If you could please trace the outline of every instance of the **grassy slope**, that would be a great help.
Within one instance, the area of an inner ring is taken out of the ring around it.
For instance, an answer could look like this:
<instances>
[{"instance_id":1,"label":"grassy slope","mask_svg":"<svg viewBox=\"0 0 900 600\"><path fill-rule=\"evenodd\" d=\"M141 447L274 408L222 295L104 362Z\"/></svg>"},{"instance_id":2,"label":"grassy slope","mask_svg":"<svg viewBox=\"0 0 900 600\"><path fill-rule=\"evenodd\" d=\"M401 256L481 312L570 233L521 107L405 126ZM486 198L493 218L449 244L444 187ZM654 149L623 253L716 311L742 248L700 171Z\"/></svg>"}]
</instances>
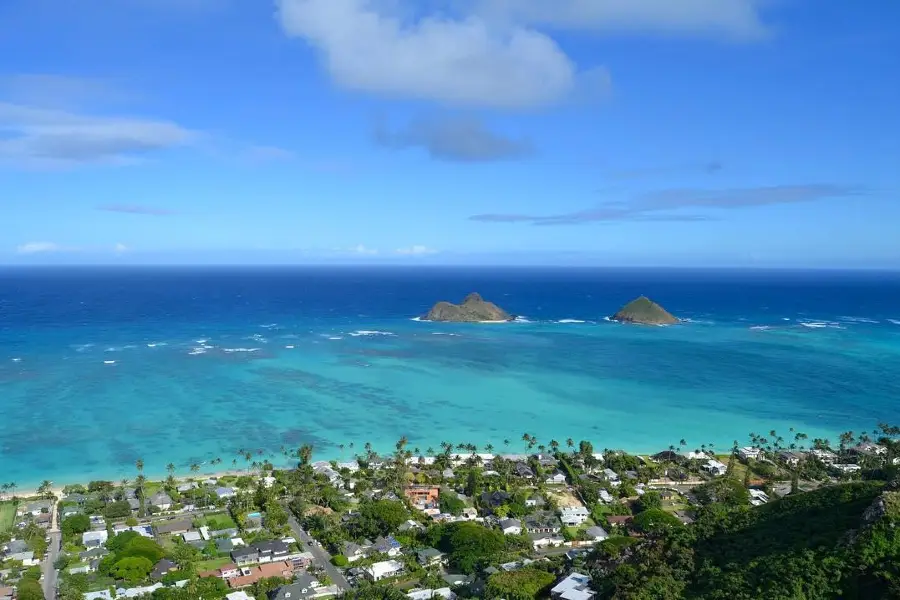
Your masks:
<instances>
[{"instance_id":1,"label":"grassy slope","mask_svg":"<svg viewBox=\"0 0 900 600\"><path fill-rule=\"evenodd\" d=\"M15 516L16 510L14 502L4 502L0 504L0 532L4 532L10 529L13 525L15 521Z\"/></svg>"}]
</instances>

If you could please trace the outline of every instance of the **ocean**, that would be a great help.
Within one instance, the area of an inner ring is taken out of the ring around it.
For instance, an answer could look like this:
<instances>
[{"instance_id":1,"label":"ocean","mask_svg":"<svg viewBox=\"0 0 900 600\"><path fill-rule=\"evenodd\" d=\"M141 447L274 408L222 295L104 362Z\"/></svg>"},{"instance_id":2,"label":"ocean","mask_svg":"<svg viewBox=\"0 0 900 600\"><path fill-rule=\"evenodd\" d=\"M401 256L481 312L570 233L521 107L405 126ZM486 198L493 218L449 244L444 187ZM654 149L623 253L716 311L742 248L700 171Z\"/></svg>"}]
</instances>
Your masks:
<instances>
[{"instance_id":1,"label":"ocean","mask_svg":"<svg viewBox=\"0 0 900 600\"><path fill-rule=\"evenodd\" d=\"M705 443L725 452L735 440L745 445L749 433L794 430L835 440L839 432L871 430L881 421L900 422L900 273L718 270L336 267L278 268L108 268L7 268L0 271L0 481L27 487L47 478L58 484L100 478L135 478L135 459L144 459L147 473L160 476L171 461L183 476L194 462L205 472L247 465L239 449L283 465L283 450L313 443L314 459L349 458L367 442L387 452L402 435L422 453L444 441L493 445L497 451L523 451L522 433L534 434L541 444L587 439L596 447L653 452L685 439L690 450ZM439 300L459 301L473 290L521 318L508 324L437 324L412 320ZM686 322L668 328L611 323L604 318L641 293L653 298Z\"/></svg>"}]
</instances>

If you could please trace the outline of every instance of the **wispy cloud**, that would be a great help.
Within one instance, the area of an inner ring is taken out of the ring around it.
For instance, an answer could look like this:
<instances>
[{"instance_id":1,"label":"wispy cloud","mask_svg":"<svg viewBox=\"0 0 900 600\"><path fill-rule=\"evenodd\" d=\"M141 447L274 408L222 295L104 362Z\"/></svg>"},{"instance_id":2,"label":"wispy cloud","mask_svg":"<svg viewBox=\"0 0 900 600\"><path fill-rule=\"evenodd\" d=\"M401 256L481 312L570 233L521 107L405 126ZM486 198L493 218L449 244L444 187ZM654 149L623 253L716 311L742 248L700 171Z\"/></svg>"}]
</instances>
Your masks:
<instances>
[{"instance_id":1,"label":"wispy cloud","mask_svg":"<svg viewBox=\"0 0 900 600\"><path fill-rule=\"evenodd\" d=\"M422 245L413 245L413 246L395 249L395 253L399 255L412 256L424 256L438 253L438 250Z\"/></svg>"},{"instance_id":2,"label":"wispy cloud","mask_svg":"<svg viewBox=\"0 0 900 600\"><path fill-rule=\"evenodd\" d=\"M0 102L0 162L40 166L69 166L96 163L126 163L148 153L186 145L194 142L200 137L198 133L184 128L174 122L137 118L95 116L60 110Z\"/></svg>"},{"instance_id":3,"label":"wispy cloud","mask_svg":"<svg viewBox=\"0 0 900 600\"><path fill-rule=\"evenodd\" d=\"M386 147L401 149L417 147L425 150L433 159L461 162L483 162L513 159L527 156L535 152L532 143L526 139L515 139L489 129L482 120L469 117L446 117L414 120L403 129L391 132L380 122L375 126L374 137L376 143Z\"/></svg>"},{"instance_id":4,"label":"wispy cloud","mask_svg":"<svg viewBox=\"0 0 900 600\"><path fill-rule=\"evenodd\" d=\"M517 223L521 222L544 226L561 225L573 225L605 221L645 221L692 222L714 220L716 214L676 212L687 209L731 210L752 207L810 202L834 198L861 196L868 192L864 187L830 184L802 184L721 190L679 189L664 190L645 194L628 203L610 202L586 210L560 214L538 215L519 213L500 213L472 215L469 220L496 223Z\"/></svg>"},{"instance_id":5,"label":"wispy cloud","mask_svg":"<svg viewBox=\"0 0 900 600\"><path fill-rule=\"evenodd\" d=\"M376 255L379 253L378 249L368 247L362 244L359 244L346 250L350 253L360 255Z\"/></svg>"},{"instance_id":6,"label":"wispy cloud","mask_svg":"<svg viewBox=\"0 0 900 600\"><path fill-rule=\"evenodd\" d=\"M96 207L97 210L111 212L133 214L155 216L168 216L176 214L173 210L137 205L108 204L110 205L101 205Z\"/></svg>"},{"instance_id":7,"label":"wispy cloud","mask_svg":"<svg viewBox=\"0 0 900 600\"><path fill-rule=\"evenodd\" d=\"M31 254L50 253L64 251L64 248L53 242L29 242L17 246L15 250L17 254L27 255Z\"/></svg>"},{"instance_id":8,"label":"wispy cloud","mask_svg":"<svg viewBox=\"0 0 900 600\"><path fill-rule=\"evenodd\" d=\"M676 176L695 173L713 175L722 171L726 167L721 161L715 160L708 160L710 161L659 166L653 166L638 168L611 170L607 175L610 179L627 180Z\"/></svg>"}]
</instances>

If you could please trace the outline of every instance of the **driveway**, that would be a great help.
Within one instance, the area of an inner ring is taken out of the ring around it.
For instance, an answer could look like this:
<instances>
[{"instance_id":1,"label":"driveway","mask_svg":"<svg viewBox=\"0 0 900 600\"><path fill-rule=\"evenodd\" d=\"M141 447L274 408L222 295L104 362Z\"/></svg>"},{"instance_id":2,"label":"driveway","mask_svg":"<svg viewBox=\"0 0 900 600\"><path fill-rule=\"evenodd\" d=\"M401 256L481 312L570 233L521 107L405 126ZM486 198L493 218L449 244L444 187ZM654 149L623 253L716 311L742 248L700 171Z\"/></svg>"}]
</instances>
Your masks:
<instances>
[{"instance_id":1,"label":"driveway","mask_svg":"<svg viewBox=\"0 0 900 600\"><path fill-rule=\"evenodd\" d=\"M313 556L317 565L323 568L326 573L335 585L342 591L351 589L350 584L344 576L331 562L331 555L323 548L315 543L314 539L305 532L294 517L290 515L288 522L296 538L300 543L302 550L310 552Z\"/></svg>"}]
</instances>

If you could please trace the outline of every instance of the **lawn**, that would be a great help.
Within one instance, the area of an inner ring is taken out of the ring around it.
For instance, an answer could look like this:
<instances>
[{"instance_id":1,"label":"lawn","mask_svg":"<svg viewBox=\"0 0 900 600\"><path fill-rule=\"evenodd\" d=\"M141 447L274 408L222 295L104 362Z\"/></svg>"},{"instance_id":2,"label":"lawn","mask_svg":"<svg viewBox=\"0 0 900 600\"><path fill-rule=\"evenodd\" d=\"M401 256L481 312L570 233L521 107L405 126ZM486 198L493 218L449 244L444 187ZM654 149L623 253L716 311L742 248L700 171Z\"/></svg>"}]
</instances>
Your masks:
<instances>
[{"instance_id":1,"label":"lawn","mask_svg":"<svg viewBox=\"0 0 900 600\"><path fill-rule=\"evenodd\" d=\"M214 559L199 562L195 564L196 571L199 573L216 570L226 565L231 563L230 557L222 557Z\"/></svg>"},{"instance_id":2,"label":"lawn","mask_svg":"<svg viewBox=\"0 0 900 600\"><path fill-rule=\"evenodd\" d=\"M204 519L205 523L210 529L214 531L233 528L237 528L237 526L233 519L227 513L217 513L219 514L207 515Z\"/></svg>"},{"instance_id":3,"label":"lawn","mask_svg":"<svg viewBox=\"0 0 900 600\"><path fill-rule=\"evenodd\" d=\"M15 522L16 510L16 505L12 502L2 502L0 505L0 532L4 532L12 528Z\"/></svg>"}]
</instances>

